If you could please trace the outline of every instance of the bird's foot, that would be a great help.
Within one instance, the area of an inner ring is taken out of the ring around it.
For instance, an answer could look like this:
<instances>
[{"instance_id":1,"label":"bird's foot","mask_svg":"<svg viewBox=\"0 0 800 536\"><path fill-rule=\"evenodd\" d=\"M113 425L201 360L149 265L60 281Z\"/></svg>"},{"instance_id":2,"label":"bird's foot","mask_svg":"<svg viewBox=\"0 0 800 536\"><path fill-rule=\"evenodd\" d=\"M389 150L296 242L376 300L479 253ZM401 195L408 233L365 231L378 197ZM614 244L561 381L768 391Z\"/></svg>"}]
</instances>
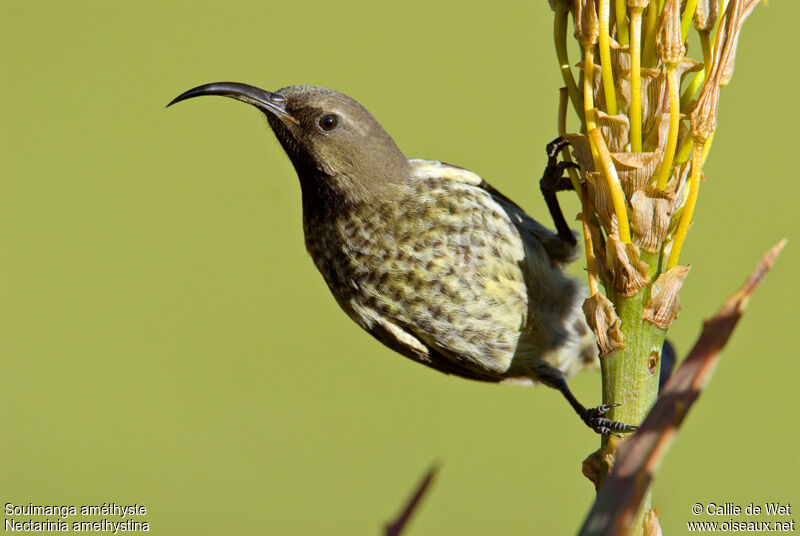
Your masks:
<instances>
[{"instance_id":1,"label":"bird's foot","mask_svg":"<svg viewBox=\"0 0 800 536\"><path fill-rule=\"evenodd\" d=\"M565 147L569 146L569 142L560 137L547 144L546 151L548 159L546 167L540 180L540 188L545 195L552 194L562 191L570 190L574 189L573 185L568 176L564 175L565 171L570 168L574 168L579 169L578 165L572 162L558 161L558 155Z\"/></svg>"},{"instance_id":2,"label":"bird's foot","mask_svg":"<svg viewBox=\"0 0 800 536\"><path fill-rule=\"evenodd\" d=\"M559 238L570 247L574 247L577 243L577 239L573 234L566 221L556 195L557 192L573 189L573 186L568 176L565 175L565 170L580 167L572 162L558 161L558 155L569 143L560 137L548 143L546 148L548 159L546 167L540 181L540 189L554 223Z\"/></svg>"},{"instance_id":3,"label":"bird's foot","mask_svg":"<svg viewBox=\"0 0 800 536\"><path fill-rule=\"evenodd\" d=\"M638 427L630 425L603 417L610 409L619 406L619 404L605 404L597 407L585 410L581 416L584 422L593 430L597 433L603 435L613 435L621 438L619 433L632 432L637 431Z\"/></svg>"}]
</instances>

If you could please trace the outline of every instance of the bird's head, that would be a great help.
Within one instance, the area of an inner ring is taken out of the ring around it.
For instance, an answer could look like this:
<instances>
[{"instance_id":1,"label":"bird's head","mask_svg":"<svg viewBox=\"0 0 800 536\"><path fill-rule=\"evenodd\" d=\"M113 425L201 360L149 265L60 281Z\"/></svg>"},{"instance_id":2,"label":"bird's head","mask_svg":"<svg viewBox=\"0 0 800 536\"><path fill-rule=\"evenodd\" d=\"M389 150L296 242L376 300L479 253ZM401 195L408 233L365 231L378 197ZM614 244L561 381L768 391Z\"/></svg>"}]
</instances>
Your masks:
<instances>
[{"instance_id":1,"label":"bird's head","mask_svg":"<svg viewBox=\"0 0 800 536\"><path fill-rule=\"evenodd\" d=\"M354 99L334 90L304 85L286 87L274 92L241 83L217 82L190 89L174 99L170 105L186 99L204 95L219 95L233 98L255 106L265 114L271 127L293 164L304 187L311 181L317 188L320 181L351 196L373 195L408 175L409 162L372 114Z\"/></svg>"}]
</instances>

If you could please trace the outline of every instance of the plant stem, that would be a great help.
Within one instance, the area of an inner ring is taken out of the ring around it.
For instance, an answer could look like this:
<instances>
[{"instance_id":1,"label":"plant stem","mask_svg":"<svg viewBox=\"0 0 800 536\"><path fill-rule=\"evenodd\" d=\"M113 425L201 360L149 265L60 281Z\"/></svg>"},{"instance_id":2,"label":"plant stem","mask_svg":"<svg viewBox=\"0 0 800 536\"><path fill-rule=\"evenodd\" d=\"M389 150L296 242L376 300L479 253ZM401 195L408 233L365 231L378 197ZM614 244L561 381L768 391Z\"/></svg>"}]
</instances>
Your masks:
<instances>
[{"instance_id":1,"label":"plant stem","mask_svg":"<svg viewBox=\"0 0 800 536\"><path fill-rule=\"evenodd\" d=\"M563 138L566 136L566 122L568 107L568 90L565 86L559 89L559 107L557 125L558 134ZM574 167L568 167L568 173L569 177L575 191L581 200L581 182L578 173ZM565 162L573 162L570 151L566 150L562 154Z\"/></svg>"},{"instance_id":2,"label":"plant stem","mask_svg":"<svg viewBox=\"0 0 800 536\"><path fill-rule=\"evenodd\" d=\"M703 85L706 75L705 71L699 71L694 76L684 91L680 99L680 110L687 110L689 105L700 87Z\"/></svg>"},{"instance_id":3,"label":"plant stem","mask_svg":"<svg viewBox=\"0 0 800 536\"><path fill-rule=\"evenodd\" d=\"M692 154L692 165L688 196L685 202L679 223L675 233L672 247L667 264L667 269L671 268L677 265L678 259L690 225L698 196L704 158L705 140L699 138L695 138Z\"/></svg>"},{"instance_id":4,"label":"plant stem","mask_svg":"<svg viewBox=\"0 0 800 536\"><path fill-rule=\"evenodd\" d=\"M603 86L606 108L606 112L610 115L617 115L618 112L610 53L609 16L610 18L610 0L600 0L599 5L599 22L600 28L598 45L602 72L601 79Z\"/></svg>"},{"instance_id":5,"label":"plant stem","mask_svg":"<svg viewBox=\"0 0 800 536\"><path fill-rule=\"evenodd\" d=\"M567 88L574 108L583 124L585 120L582 95L576 84L569 60L566 40L568 16L568 4L564 1L558 1L555 7L554 30L554 40L556 52L562 77Z\"/></svg>"},{"instance_id":6,"label":"plant stem","mask_svg":"<svg viewBox=\"0 0 800 536\"><path fill-rule=\"evenodd\" d=\"M639 7L633 7L631 10L631 21L630 25L631 39L630 52L631 50L631 83L630 110L629 114L630 118L630 134L631 152L637 153L642 151L642 104L641 81L641 58L642 36L642 17L643 9Z\"/></svg>"},{"instance_id":7,"label":"plant stem","mask_svg":"<svg viewBox=\"0 0 800 536\"><path fill-rule=\"evenodd\" d=\"M607 182L618 225L618 233L620 241L624 243L630 243L631 239L626 200L618 175L610 154L606 143L599 129L595 128L589 132L590 140L597 149L598 153L598 161L600 164L600 169Z\"/></svg>"},{"instance_id":8,"label":"plant stem","mask_svg":"<svg viewBox=\"0 0 800 536\"><path fill-rule=\"evenodd\" d=\"M629 45L629 38L627 14L627 5L626 0L615 0L615 9L617 33L617 40L621 46Z\"/></svg>"},{"instance_id":9,"label":"plant stem","mask_svg":"<svg viewBox=\"0 0 800 536\"><path fill-rule=\"evenodd\" d=\"M657 58L656 53L656 34L660 12L659 4L655 0L651 0L645 12L645 16L642 41L642 64L646 67L651 68L655 67Z\"/></svg>"},{"instance_id":10,"label":"plant stem","mask_svg":"<svg viewBox=\"0 0 800 536\"><path fill-rule=\"evenodd\" d=\"M661 349L666 331L640 318L646 301L642 297L650 292L643 290L633 297L616 297L615 306L620 317L626 344L625 348L602 359L603 393L603 403L610 404L617 403L621 405L613 410L611 418L618 421L638 424L643 420L656 398L659 378ZM651 357L654 358L655 367L651 367ZM611 438L611 446L616 438Z\"/></svg>"},{"instance_id":11,"label":"plant stem","mask_svg":"<svg viewBox=\"0 0 800 536\"><path fill-rule=\"evenodd\" d=\"M703 55L704 70L703 72L705 77L709 76L713 57L713 50L711 40L711 31L701 31L700 34L701 47Z\"/></svg>"},{"instance_id":12,"label":"plant stem","mask_svg":"<svg viewBox=\"0 0 800 536\"><path fill-rule=\"evenodd\" d=\"M588 133L597 128L596 117L594 106L593 83L594 75L594 65L593 61L594 55L594 47L590 44L584 45L583 100L585 121L585 125ZM595 171L601 171L601 164L597 147L592 138L589 136L590 147L594 163Z\"/></svg>"},{"instance_id":13,"label":"plant stem","mask_svg":"<svg viewBox=\"0 0 800 536\"><path fill-rule=\"evenodd\" d=\"M698 1L696 0L687 0L684 11L681 23L681 39L685 44L688 34L688 32L691 26L693 17Z\"/></svg>"},{"instance_id":14,"label":"plant stem","mask_svg":"<svg viewBox=\"0 0 800 536\"><path fill-rule=\"evenodd\" d=\"M591 217L591 213L589 208L588 191L585 181L580 185L582 209L582 229L584 237L585 253L587 265L587 269L589 289L589 295L593 296L598 293L599 289L597 279L597 274L591 234L589 227L589 222Z\"/></svg>"},{"instance_id":15,"label":"plant stem","mask_svg":"<svg viewBox=\"0 0 800 536\"><path fill-rule=\"evenodd\" d=\"M664 190L671 175L673 162L677 145L680 123L680 82L676 64L667 63L666 66L666 72L668 85L670 108L668 138L659 170L657 178L657 185L659 189Z\"/></svg>"},{"instance_id":16,"label":"plant stem","mask_svg":"<svg viewBox=\"0 0 800 536\"><path fill-rule=\"evenodd\" d=\"M642 422L657 398L661 363L661 353L666 331L642 319L642 312L650 297L650 284L633 296L610 296L621 321L621 327L625 341L625 348L601 359L603 391L603 404L621 404L612 410L610 419L638 425ZM651 495L648 489L636 520L634 534L641 534L643 516L651 507ZM658 255L642 252L642 260L650 265L650 276L652 282L659 270L660 259ZM603 439L602 450L612 453L621 439L610 436ZM610 467L605 467L606 474Z\"/></svg>"},{"instance_id":17,"label":"plant stem","mask_svg":"<svg viewBox=\"0 0 800 536\"><path fill-rule=\"evenodd\" d=\"M666 331L640 318L646 302L645 296L649 299L649 287L630 297L617 297L613 301L621 321L626 347L602 359L603 385L603 402L608 404L617 403L622 405L613 410L612 418L619 421L638 424L643 420L656 398L659 378L661 348ZM656 358L651 364L651 357Z\"/></svg>"}]
</instances>

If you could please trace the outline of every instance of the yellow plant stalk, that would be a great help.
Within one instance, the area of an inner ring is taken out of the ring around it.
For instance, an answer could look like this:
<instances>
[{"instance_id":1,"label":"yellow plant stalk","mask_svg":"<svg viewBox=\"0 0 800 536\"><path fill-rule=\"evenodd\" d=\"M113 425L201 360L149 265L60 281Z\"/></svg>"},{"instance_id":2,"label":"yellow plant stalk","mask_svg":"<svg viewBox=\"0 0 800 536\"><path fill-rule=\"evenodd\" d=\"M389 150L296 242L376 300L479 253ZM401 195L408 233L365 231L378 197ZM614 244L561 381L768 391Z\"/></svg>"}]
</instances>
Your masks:
<instances>
[{"instance_id":1,"label":"yellow plant stalk","mask_svg":"<svg viewBox=\"0 0 800 536\"><path fill-rule=\"evenodd\" d=\"M569 60L566 39L569 7L566 0L559 0L555 6L554 29L554 42L560 70L574 108L576 111L582 123L585 123L585 115L583 107L583 99L581 93L576 84Z\"/></svg>"},{"instance_id":2,"label":"yellow plant stalk","mask_svg":"<svg viewBox=\"0 0 800 536\"><path fill-rule=\"evenodd\" d=\"M629 36L627 15L626 8L626 4L627 0L614 0L615 2L616 30L617 28L617 41L621 46L625 46L629 44Z\"/></svg>"},{"instance_id":3,"label":"yellow plant stalk","mask_svg":"<svg viewBox=\"0 0 800 536\"><path fill-rule=\"evenodd\" d=\"M589 136L599 153L598 157L600 161L600 168L608 184L614 210L617 218L619 239L622 243L631 243L630 229L627 212L627 207L624 193L622 189L621 184L606 143L599 129L596 128L589 131Z\"/></svg>"},{"instance_id":4,"label":"yellow plant stalk","mask_svg":"<svg viewBox=\"0 0 800 536\"><path fill-rule=\"evenodd\" d=\"M642 35L642 63L647 67L655 67L656 63L656 51L655 42L660 12L660 3L656 0L652 0L645 12L644 23L644 27Z\"/></svg>"},{"instance_id":5,"label":"yellow plant stalk","mask_svg":"<svg viewBox=\"0 0 800 536\"><path fill-rule=\"evenodd\" d=\"M706 78L710 73L713 57L713 50L711 44L711 32L707 31L699 32L701 45L703 55L704 69L703 74ZM697 76L701 74L699 72Z\"/></svg>"},{"instance_id":6,"label":"yellow plant stalk","mask_svg":"<svg viewBox=\"0 0 800 536\"><path fill-rule=\"evenodd\" d=\"M588 192L586 184L584 182L581 187L582 216L581 216L584 241L589 289L589 295L593 296L598 293L599 289L597 279L597 275L591 234L588 223L591 217L590 204L588 198Z\"/></svg>"},{"instance_id":7,"label":"yellow plant stalk","mask_svg":"<svg viewBox=\"0 0 800 536\"><path fill-rule=\"evenodd\" d=\"M696 8L698 0L686 0L686 4L684 10L681 21L681 36L682 42L685 42L687 38L689 29L692 23L693 16Z\"/></svg>"},{"instance_id":8,"label":"yellow plant stalk","mask_svg":"<svg viewBox=\"0 0 800 536\"><path fill-rule=\"evenodd\" d=\"M705 141L698 137L694 141L694 145L692 153L691 175L689 187L689 192L676 230L666 268L668 270L676 265L690 225L698 196L704 158L704 151Z\"/></svg>"},{"instance_id":9,"label":"yellow plant stalk","mask_svg":"<svg viewBox=\"0 0 800 536\"><path fill-rule=\"evenodd\" d=\"M586 128L588 132L596 129L596 122L592 82L594 78L594 63L593 61L594 53L592 44L584 47L584 69L583 92L583 98ZM600 163L597 146L590 135L590 147L596 171L600 170Z\"/></svg>"},{"instance_id":10,"label":"yellow plant stalk","mask_svg":"<svg viewBox=\"0 0 800 536\"><path fill-rule=\"evenodd\" d=\"M690 157L693 145L693 139L691 136L687 136L686 138L679 148L676 153L675 160L675 164L681 164L687 160Z\"/></svg>"},{"instance_id":11,"label":"yellow plant stalk","mask_svg":"<svg viewBox=\"0 0 800 536\"><path fill-rule=\"evenodd\" d=\"M706 160L712 144L714 137L714 131L712 131L708 137L706 141L703 150L703 152L702 162L704 166L704 164Z\"/></svg>"},{"instance_id":12,"label":"yellow plant stalk","mask_svg":"<svg viewBox=\"0 0 800 536\"><path fill-rule=\"evenodd\" d=\"M609 20L610 16L610 0L599 0L599 40L598 44L602 74L602 81L606 105L606 110L609 115L617 115L618 111L611 63L610 50Z\"/></svg>"},{"instance_id":13,"label":"yellow plant stalk","mask_svg":"<svg viewBox=\"0 0 800 536\"><path fill-rule=\"evenodd\" d=\"M670 104L670 118L667 144L664 152L661 166L657 178L657 188L664 190L670 177L676 150L680 124L680 82L676 64L667 64L666 66Z\"/></svg>"},{"instance_id":14,"label":"yellow plant stalk","mask_svg":"<svg viewBox=\"0 0 800 536\"><path fill-rule=\"evenodd\" d=\"M656 181L657 186L661 191L665 189L672 172L672 168L676 150L680 124L680 75L678 71L678 66L685 53L685 48L681 34L680 4L679 0L666 0L656 42L659 55L666 71L669 97L669 127L667 141L662 158Z\"/></svg>"},{"instance_id":15,"label":"yellow plant stalk","mask_svg":"<svg viewBox=\"0 0 800 536\"><path fill-rule=\"evenodd\" d=\"M629 117L630 125L630 136L631 152L637 153L642 151L642 103L641 80L641 57L642 35L642 20L643 8L637 6L631 8L631 21L630 25L631 35L631 43L630 47L631 61L631 88Z\"/></svg>"},{"instance_id":16,"label":"yellow plant stalk","mask_svg":"<svg viewBox=\"0 0 800 536\"><path fill-rule=\"evenodd\" d=\"M568 89L563 87L559 91L559 105L557 131L563 140L566 134L566 122L568 102ZM572 185L579 198L582 199L580 178L576 169L570 166L567 170ZM572 163L573 161L569 149L562 152L564 161Z\"/></svg>"},{"instance_id":17,"label":"yellow plant stalk","mask_svg":"<svg viewBox=\"0 0 800 536\"><path fill-rule=\"evenodd\" d=\"M686 110L697 92L702 86L705 80L707 72L703 71L698 71L693 77L687 86L680 98L680 110Z\"/></svg>"}]
</instances>

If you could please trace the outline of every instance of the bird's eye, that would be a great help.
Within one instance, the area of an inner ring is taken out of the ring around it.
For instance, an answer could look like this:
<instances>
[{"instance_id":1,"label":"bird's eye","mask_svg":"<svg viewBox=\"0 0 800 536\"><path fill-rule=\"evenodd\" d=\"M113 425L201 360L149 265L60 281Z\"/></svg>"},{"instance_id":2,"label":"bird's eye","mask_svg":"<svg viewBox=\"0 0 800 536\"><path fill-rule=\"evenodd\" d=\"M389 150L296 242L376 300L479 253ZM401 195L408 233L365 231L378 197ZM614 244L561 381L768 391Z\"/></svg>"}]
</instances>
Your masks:
<instances>
[{"instance_id":1,"label":"bird's eye","mask_svg":"<svg viewBox=\"0 0 800 536\"><path fill-rule=\"evenodd\" d=\"M334 114L327 114L322 116L319 120L319 125L322 130L328 132L335 130L339 125L339 117Z\"/></svg>"}]
</instances>

